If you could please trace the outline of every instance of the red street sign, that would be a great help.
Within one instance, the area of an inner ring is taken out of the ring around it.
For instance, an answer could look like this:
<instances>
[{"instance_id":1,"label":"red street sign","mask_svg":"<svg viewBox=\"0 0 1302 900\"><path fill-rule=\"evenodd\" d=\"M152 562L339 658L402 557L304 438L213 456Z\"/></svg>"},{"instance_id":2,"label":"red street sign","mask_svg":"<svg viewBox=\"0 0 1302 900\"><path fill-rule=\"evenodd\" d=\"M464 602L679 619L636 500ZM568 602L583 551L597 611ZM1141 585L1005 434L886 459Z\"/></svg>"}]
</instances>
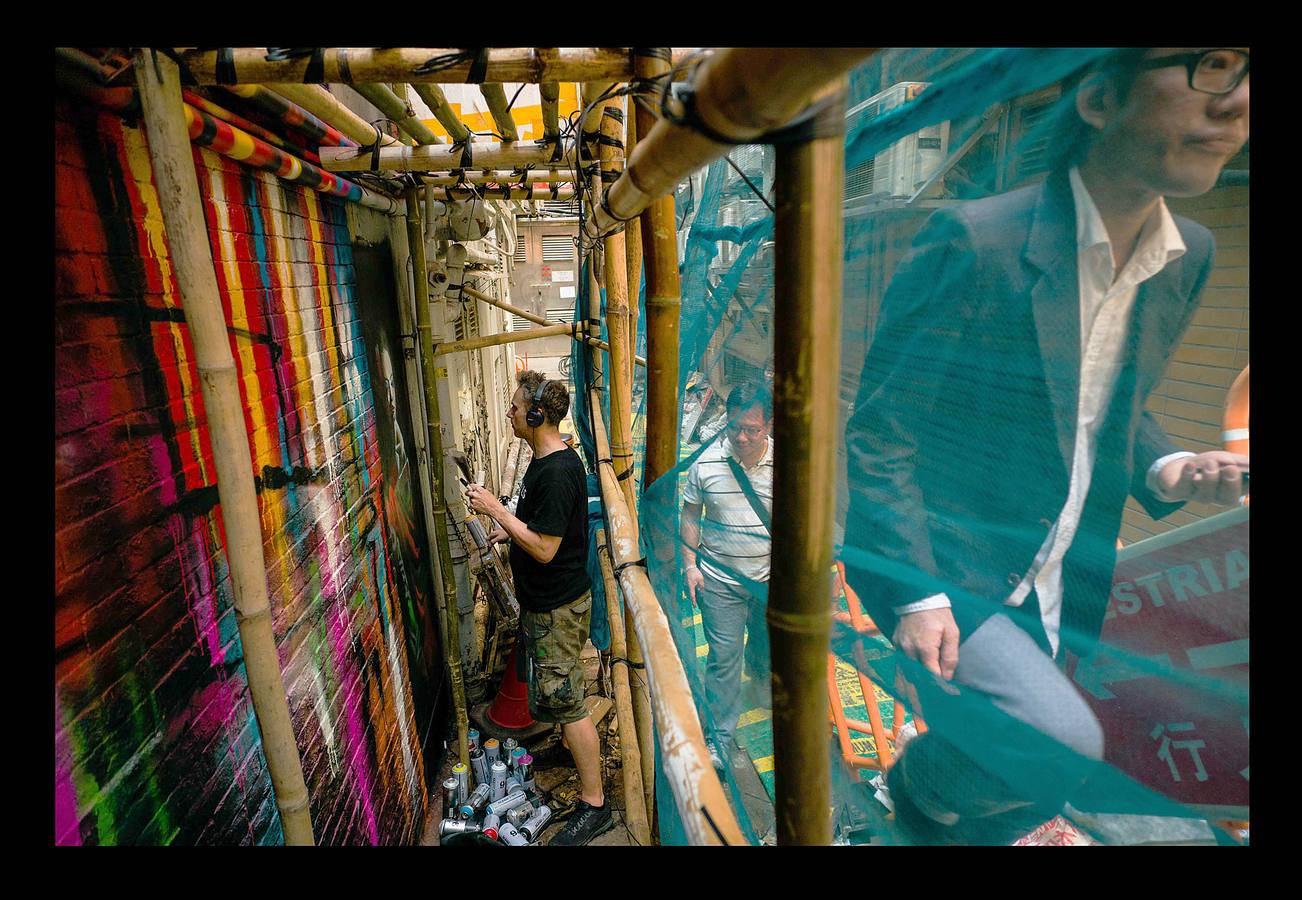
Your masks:
<instances>
[{"instance_id":1,"label":"red street sign","mask_svg":"<svg viewBox=\"0 0 1302 900\"><path fill-rule=\"evenodd\" d=\"M1248 706L1249 642L1249 507L1241 507L1132 545L1120 550L1098 655L1079 663L1073 677L1104 727L1106 760L1142 783L1179 802L1198 807L1214 807L1227 815L1245 816L1249 801L1249 737Z\"/></svg>"},{"instance_id":2,"label":"red street sign","mask_svg":"<svg viewBox=\"0 0 1302 900\"><path fill-rule=\"evenodd\" d=\"M552 268L548 265L542 265L540 274L542 279L549 281L552 279Z\"/></svg>"}]
</instances>

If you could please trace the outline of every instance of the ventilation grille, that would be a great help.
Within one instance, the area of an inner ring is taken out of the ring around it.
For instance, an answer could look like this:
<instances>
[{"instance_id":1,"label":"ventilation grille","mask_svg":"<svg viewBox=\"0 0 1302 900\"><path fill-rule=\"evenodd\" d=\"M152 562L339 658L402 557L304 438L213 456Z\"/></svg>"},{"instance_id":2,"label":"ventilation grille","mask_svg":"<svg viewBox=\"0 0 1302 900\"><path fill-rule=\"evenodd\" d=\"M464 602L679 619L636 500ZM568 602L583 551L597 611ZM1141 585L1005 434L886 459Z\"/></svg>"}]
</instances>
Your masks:
<instances>
[{"instance_id":1,"label":"ventilation grille","mask_svg":"<svg viewBox=\"0 0 1302 900\"><path fill-rule=\"evenodd\" d=\"M546 311L546 318L551 321L566 324L571 324L574 320L574 306L565 306L551 307L549 306Z\"/></svg>"},{"instance_id":2,"label":"ventilation grille","mask_svg":"<svg viewBox=\"0 0 1302 900\"><path fill-rule=\"evenodd\" d=\"M527 237L523 236L518 236L517 238L514 256L514 261L518 263L528 263L528 258L527 250L528 244Z\"/></svg>"},{"instance_id":3,"label":"ventilation grille","mask_svg":"<svg viewBox=\"0 0 1302 900\"><path fill-rule=\"evenodd\" d=\"M574 244L572 236L561 234L563 235L542 235L542 261L573 261Z\"/></svg>"},{"instance_id":4,"label":"ventilation grille","mask_svg":"<svg viewBox=\"0 0 1302 900\"><path fill-rule=\"evenodd\" d=\"M518 315L510 314L510 330L514 332L526 330L537 326L532 322Z\"/></svg>"}]
</instances>

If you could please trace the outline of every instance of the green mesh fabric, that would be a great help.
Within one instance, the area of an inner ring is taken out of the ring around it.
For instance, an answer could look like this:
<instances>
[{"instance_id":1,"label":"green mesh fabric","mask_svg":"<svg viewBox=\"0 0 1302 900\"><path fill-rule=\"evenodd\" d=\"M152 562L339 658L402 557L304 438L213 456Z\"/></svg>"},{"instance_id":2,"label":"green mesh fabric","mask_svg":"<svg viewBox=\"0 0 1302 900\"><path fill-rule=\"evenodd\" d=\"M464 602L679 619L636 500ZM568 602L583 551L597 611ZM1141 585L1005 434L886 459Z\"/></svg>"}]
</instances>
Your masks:
<instances>
[{"instance_id":1,"label":"green mesh fabric","mask_svg":"<svg viewBox=\"0 0 1302 900\"><path fill-rule=\"evenodd\" d=\"M1104 49L899 50L880 53L851 74L847 113L840 424L835 559L844 565L853 599L865 607L945 593L963 635L999 614L1043 646L1048 636L1036 602L1013 608L1004 603L1047 534L1027 522L1053 523L1063 510L1071 458L1055 439L1055 391L1078 380L1079 362L1060 365L1040 351L1041 341L1066 349L1081 338L1073 243L1059 263L1070 271L1035 275L1058 286L1054 296L993 275L993 259L1020 259L1026 231L1007 226L1015 204L988 201L1020 189L1064 193L1075 111L1070 78L1113 56ZM1115 552L1124 494L1144 491L1146 434L1138 413L1165 372L1211 269L1203 231L1186 235L1185 273L1161 291L1141 286L1125 334L1112 399L1105 404L1082 522L1063 562L1057 662L1102 734L1103 759L1081 752L1081 741L1010 715L1012 704L982 690L944 686L891 643L892 632L863 633L850 625L851 599L836 580L829 662L835 698L847 720L865 722L872 704L880 713L893 760L901 759L912 810L891 817L884 778L864 761L884 758L872 735L851 727L848 754L831 720L827 727L837 842L1007 843L1050 821L1099 842L1230 841L1224 821L1248 819L1247 507L1184 516L1182 527ZM680 184L676 193L681 268L680 465L651 484L643 484L645 369L637 367L633 406L643 546L707 735L716 733L702 611L687 598L681 524L684 484L691 466L728 434L723 398L740 383L772 381L774 149L758 145L739 147ZM749 842L771 841L775 765L769 712L746 674L725 782ZM919 688L926 734L899 754L895 725L916 727L914 701L897 687L900 675ZM683 831L663 777L657 806L662 843L682 842ZM575 349L577 421L587 448L585 349ZM1010 309L1010 297L1027 295L1066 310L1058 320ZM769 586L715 560L761 605ZM1151 500L1126 515L1165 515L1176 508ZM1215 446L1172 434L1171 445L1200 453ZM1072 322L1076 330L1046 338L1046 321ZM645 318L639 294L638 352L645 355ZM995 565L1002 589L980 588ZM1023 432L1047 435L1043 441L1008 442ZM920 828L903 820L926 809ZM991 462L984 478L973 460ZM1056 226L1073 236L1071 218Z\"/></svg>"}]
</instances>

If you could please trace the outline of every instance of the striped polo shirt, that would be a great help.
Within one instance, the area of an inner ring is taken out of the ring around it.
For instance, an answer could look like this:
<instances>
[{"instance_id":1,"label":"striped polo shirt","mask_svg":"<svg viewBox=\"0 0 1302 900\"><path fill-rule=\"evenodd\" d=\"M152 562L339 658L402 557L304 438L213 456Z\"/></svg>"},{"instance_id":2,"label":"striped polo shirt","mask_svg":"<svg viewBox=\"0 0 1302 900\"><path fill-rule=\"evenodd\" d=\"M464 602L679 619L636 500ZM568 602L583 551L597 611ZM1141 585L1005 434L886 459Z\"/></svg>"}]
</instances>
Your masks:
<instances>
[{"instance_id":1,"label":"striped polo shirt","mask_svg":"<svg viewBox=\"0 0 1302 900\"><path fill-rule=\"evenodd\" d=\"M727 460L729 456L735 457L729 438L725 436L705 450L689 469L683 496L685 503L704 506L700 535L699 567L718 580L735 586L738 582L711 566L707 556L755 581L767 581L770 573L771 540L767 530L742 491ZM762 504L771 514L773 490L773 441L770 435L764 455L752 469L743 469Z\"/></svg>"}]
</instances>

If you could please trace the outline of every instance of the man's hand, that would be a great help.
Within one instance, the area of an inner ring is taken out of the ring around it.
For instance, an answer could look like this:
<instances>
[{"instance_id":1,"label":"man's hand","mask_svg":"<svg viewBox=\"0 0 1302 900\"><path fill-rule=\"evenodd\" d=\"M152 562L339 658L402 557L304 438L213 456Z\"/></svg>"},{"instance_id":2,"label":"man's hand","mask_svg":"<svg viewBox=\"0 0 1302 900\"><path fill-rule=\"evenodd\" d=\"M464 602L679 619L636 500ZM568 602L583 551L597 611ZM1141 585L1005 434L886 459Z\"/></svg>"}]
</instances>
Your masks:
<instances>
[{"instance_id":1,"label":"man's hand","mask_svg":"<svg viewBox=\"0 0 1302 900\"><path fill-rule=\"evenodd\" d=\"M901 652L920 663L929 671L946 680L952 679L958 662L960 633L950 608L940 608L903 615L899 619L892 641Z\"/></svg>"},{"instance_id":2,"label":"man's hand","mask_svg":"<svg viewBox=\"0 0 1302 900\"><path fill-rule=\"evenodd\" d=\"M489 533L488 538L490 545L496 543L505 542L510 540L509 536L505 530L500 525L496 525Z\"/></svg>"},{"instance_id":3,"label":"man's hand","mask_svg":"<svg viewBox=\"0 0 1302 900\"><path fill-rule=\"evenodd\" d=\"M497 521L506 513L506 509L496 497L483 486L476 484L469 484L465 490L468 504L474 512L485 514Z\"/></svg>"},{"instance_id":4,"label":"man's hand","mask_svg":"<svg viewBox=\"0 0 1302 900\"><path fill-rule=\"evenodd\" d=\"M689 565L685 571L687 585L690 598L694 606L696 605L696 590L704 585L704 580L703 575L697 566L693 565Z\"/></svg>"},{"instance_id":5,"label":"man's hand","mask_svg":"<svg viewBox=\"0 0 1302 900\"><path fill-rule=\"evenodd\" d=\"M1172 461L1159 472L1157 480L1167 498L1174 501L1185 500L1229 505L1235 503L1244 492L1243 478L1249 471L1249 456L1223 451L1210 451L1201 454Z\"/></svg>"}]
</instances>

